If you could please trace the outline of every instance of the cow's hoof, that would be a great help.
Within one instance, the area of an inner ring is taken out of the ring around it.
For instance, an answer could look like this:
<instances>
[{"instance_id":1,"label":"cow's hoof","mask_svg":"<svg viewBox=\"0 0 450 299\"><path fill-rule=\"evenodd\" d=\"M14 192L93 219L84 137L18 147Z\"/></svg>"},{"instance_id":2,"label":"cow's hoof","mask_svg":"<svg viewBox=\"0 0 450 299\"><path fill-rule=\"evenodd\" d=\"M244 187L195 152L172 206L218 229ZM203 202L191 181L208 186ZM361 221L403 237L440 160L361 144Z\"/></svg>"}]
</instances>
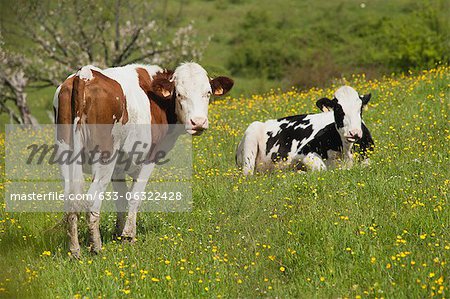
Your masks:
<instances>
[{"instance_id":1,"label":"cow's hoof","mask_svg":"<svg viewBox=\"0 0 450 299\"><path fill-rule=\"evenodd\" d=\"M361 163L362 167L366 167L370 166L371 162L372 161L368 158L366 159L364 159Z\"/></svg>"},{"instance_id":2,"label":"cow's hoof","mask_svg":"<svg viewBox=\"0 0 450 299\"><path fill-rule=\"evenodd\" d=\"M91 253L96 255L100 253L101 252L101 248L96 247L92 246L90 249L90 251Z\"/></svg>"},{"instance_id":3,"label":"cow's hoof","mask_svg":"<svg viewBox=\"0 0 450 299\"><path fill-rule=\"evenodd\" d=\"M135 237L129 236L125 236L123 235L120 237L123 243L127 243L134 244L136 241Z\"/></svg>"},{"instance_id":4,"label":"cow's hoof","mask_svg":"<svg viewBox=\"0 0 450 299\"><path fill-rule=\"evenodd\" d=\"M94 254L99 254L101 252L102 248L101 242L99 243L91 243L90 248L90 252Z\"/></svg>"},{"instance_id":5,"label":"cow's hoof","mask_svg":"<svg viewBox=\"0 0 450 299\"><path fill-rule=\"evenodd\" d=\"M70 257L74 259L79 260L81 257L81 250L79 249L75 250L70 250Z\"/></svg>"}]
</instances>

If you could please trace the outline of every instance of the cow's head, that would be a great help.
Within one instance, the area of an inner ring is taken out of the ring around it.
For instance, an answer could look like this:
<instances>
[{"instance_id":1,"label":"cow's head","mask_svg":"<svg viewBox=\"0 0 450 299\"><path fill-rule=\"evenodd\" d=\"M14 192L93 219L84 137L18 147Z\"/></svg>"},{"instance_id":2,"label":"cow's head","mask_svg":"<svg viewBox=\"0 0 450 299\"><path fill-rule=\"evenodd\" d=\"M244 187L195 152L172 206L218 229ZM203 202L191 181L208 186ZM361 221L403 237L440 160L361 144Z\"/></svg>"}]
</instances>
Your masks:
<instances>
[{"instance_id":1,"label":"cow's head","mask_svg":"<svg viewBox=\"0 0 450 299\"><path fill-rule=\"evenodd\" d=\"M362 131L361 127L362 119L362 109L369 101L371 97L371 94L363 95L360 96L352 87L346 86L341 86L335 93L333 99L323 98L317 101L316 104L323 112L333 110L336 127L343 140L352 143L358 140L362 137Z\"/></svg>"},{"instance_id":2,"label":"cow's head","mask_svg":"<svg viewBox=\"0 0 450 299\"><path fill-rule=\"evenodd\" d=\"M232 79L225 77L219 77L212 79L209 78L206 71L197 63L190 62L184 63L175 69L172 77L168 79L161 79L153 83L153 89L162 97L167 99L171 98L175 98L175 112L180 123L184 124L187 132L192 135L199 135L208 128L208 106L211 95L220 96L225 94L232 88L234 83Z\"/></svg>"}]
</instances>

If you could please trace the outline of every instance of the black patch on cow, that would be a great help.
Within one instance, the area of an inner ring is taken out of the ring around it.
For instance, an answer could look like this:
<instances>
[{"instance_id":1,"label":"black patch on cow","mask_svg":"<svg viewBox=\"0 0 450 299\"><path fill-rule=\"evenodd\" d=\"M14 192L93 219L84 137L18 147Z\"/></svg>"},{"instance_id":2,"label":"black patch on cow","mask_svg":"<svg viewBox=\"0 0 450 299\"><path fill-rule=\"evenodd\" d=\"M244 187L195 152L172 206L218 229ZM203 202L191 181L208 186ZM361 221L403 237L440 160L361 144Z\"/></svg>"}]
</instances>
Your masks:
<instances>
[{"instance_id":1,"label":"black patch on cow","mask_svg":"<svg viewBox=\"0 0 450 299\"><path fill-rule=\"evenodd\" d=\"M371 98L371 93L365 95L361 95L359 96L362 102L363 107L364 106L367 105L369 101Z\"/></svg>"},{"instance_id":2,"label":"black patch on cow","mask_svg":"<svg viewBox=\"0 0 450 299\"><path fill-rule=\"evenodd\" d=\"M325 97L326 98L322 98L317 101L316 100L316 105L321 111L325 112L324 109L325 108L327 108L329 110L333 110L334 104L335 106L336 101L335 99L331 100Z\"/></svg>"},{"instance_id":3,"label":"black patch on cow","mask_svg":"<svg viewBox=\"0 0 450 299\"><path fill-rule=\"evenodd\" d=\"M342 151L342 142L339 134L336 128L335 123L331 123L318 132L315 137L302 148L299 152L299 154L303 154L305 155L312 152L316 153L320 155L323 160L328 158L327 150Z\"/></svg>"},{"instance_id":4,"label":"black patch on cow","mask_svg":"<svg viewBox=\"0 0 450 299\"><path fill-rule=\"evenodd\" d=\"M289 121L280 125L280 132L274 136L271 132L267 132L268 138L266 145L266 155L268 155L271 150L274 146L279 145L279 150L271 155L271 161L276 162L283 160L287 158L292 146L293 141L295 140L299 141L309 137L313 131L312 126L309 121L310 120L305 120L306 115L301 115L291 116L283 118L278 119L277 122ZM300 125L303 127L298 127Z\"/></svg>"},{"instance_id":5,"label":"black patch on cow","mask_svg":"<svg viewBox=\"0 0 450 299\"><path fill-rule=\"evenodd\" d=\"M333 109L335 121L337 127L340 128L344 127L343 121L344 119L345 114L341 105L337 103L336 103Z\"/></svg>"},{"instance_id":6,"label":"black patch on cow","mask_svg":"<svg viewBox=\"0 0 450 299\"><path fill-rule=\"evenodd\" d=\"M363 132L362 138L357 141L356 143L359 147L359 152L361 156L361 159L366 159L368 156L368 152L372 152L373 151L375 146L374 141L369 130L366 125L362 122L362 134Z\"/></svg>"}]
</instances>

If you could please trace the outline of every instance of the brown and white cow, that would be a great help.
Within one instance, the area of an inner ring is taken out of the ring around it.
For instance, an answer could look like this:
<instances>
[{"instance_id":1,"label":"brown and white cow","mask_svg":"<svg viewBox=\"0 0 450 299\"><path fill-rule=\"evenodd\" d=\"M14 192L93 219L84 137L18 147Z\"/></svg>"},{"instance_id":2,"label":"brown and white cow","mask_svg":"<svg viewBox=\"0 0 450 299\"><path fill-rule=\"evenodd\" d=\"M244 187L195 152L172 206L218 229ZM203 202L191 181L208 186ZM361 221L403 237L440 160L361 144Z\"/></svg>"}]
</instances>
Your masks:
<instances>
[{"instance_id":1,"label":"brown and white cow","mask_svg":"<svg viewBox=\"0 0 450 299\"><path fill-rule=\"evenodd\" d=\"M108 153L115 149L126 152L138 144L158 145L168 133L166 124L184 124L185 131L192 135L198 135L208 128L208 103L211 95L221 96L233 87L233 80L226 77L209 78L206 71L197 63L190 62L182 64L173 71L164 70L158 66L140 65L135 64L101 70L93 66L82 67L77 73L68 77L58 88L54 97L55 121L58 126L56 140L60 150L69 149L75 152L85 149L94 150L94 157L109 163L95 163L87 167L82 160L66 165L61 165L62 174L65 179L65 195L83 194L83 172L91 172L93 178L87 194L94 196L88 219L92 252L98 252L102 249L99 226L101 200L97 197L104 191L112 180L114 190L121 194L128 192L139 194L143 191L155 165L154 163L134 163L131 168L123 169ZM116 228L120 237L134 241L136 233L136 216L139 204L139 200L132 200L128 202L128 213L124 212L123 205L127 206L127 202L122 195L122 200L117 201L118 209ZM69 247L73 257L79 257L80 253L77 224L78 220L78 210L68 212L69 235L70 239ZM134 179L130 190L126 184L125 177L128 173ZM140 147L139 151L150 157L150 148ZM145 129L136 130L136 125L141 125ZM99 125L102 129L97 130L95 125Z\"/></svg>"}]
</instances>

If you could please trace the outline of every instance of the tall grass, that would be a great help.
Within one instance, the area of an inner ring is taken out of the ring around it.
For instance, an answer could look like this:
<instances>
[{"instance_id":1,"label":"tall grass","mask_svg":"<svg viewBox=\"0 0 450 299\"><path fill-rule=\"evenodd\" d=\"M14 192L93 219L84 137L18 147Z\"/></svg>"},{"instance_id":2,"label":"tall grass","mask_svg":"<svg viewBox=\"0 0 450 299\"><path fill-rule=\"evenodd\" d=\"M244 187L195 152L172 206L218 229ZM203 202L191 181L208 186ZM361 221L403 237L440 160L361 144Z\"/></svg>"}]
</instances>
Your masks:
<instances>
[{"instance_id":1,"label":"tall grass","mask_svg":"<svg viewBox=\"0 0 450 299\"><path fill-rule=\"evenodd\" d=\"M371 92L373 96L364 118L376 141L376 147L370 166L316 173L276 172L244 178L234 166L235 147L247 125L252 121L314 111L314 101L323 96L330 96L337 86L306 91L273 92L244 98L227 98L214 102L210 108L211 130L194 141L193 211L189 213L147 213L139 215L138 240L135 245L123 244L111 239L115 215L103 213L101 224L105 251L94 257L84 247L82 260L71 260L67 254L65 229L59 222L63 215L46 213L6 213L3 206L0 211L0 297L77 297L154 297L227 297L231 298L276 297L376 297L399 298L448 297L450 293L450 207L449 198L450 176L449 149L450 67L439 67L419 74L370 81L361 76L350 77L347 82L361 93ZM81 240L87 245L87 228L84 222L81 226Z\"/></svg>"}]
</instances>

